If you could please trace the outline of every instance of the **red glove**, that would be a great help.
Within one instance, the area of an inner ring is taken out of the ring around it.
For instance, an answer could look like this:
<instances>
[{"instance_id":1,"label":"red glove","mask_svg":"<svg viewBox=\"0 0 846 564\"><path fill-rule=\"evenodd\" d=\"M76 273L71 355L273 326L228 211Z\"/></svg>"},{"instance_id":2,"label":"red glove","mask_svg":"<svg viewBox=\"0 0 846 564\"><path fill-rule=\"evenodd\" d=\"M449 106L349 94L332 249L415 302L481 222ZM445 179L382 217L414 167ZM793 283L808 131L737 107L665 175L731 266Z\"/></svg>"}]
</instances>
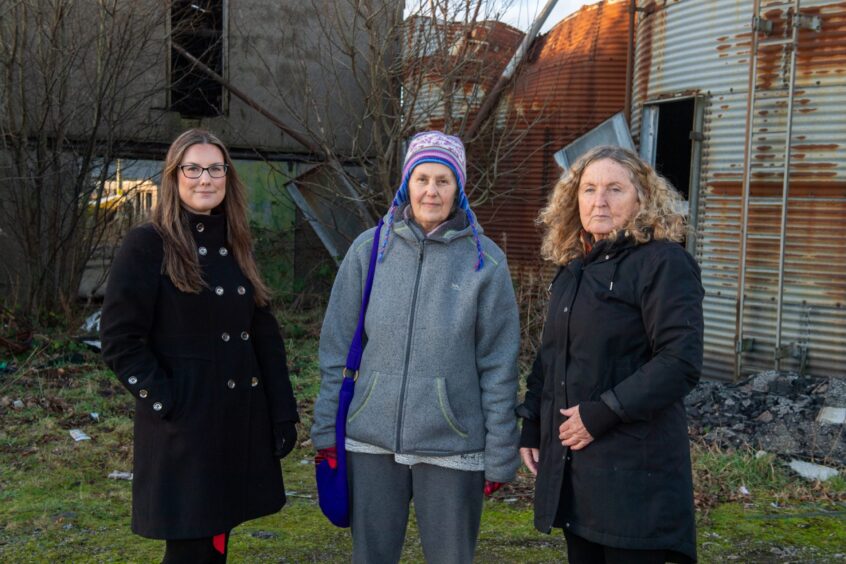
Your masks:
<instances>
[{"instance_id":1,"label":"red glove","mask_svg":"<svg viewBox=\"0 0 846 564\"><path fill-rule=\"evenodd\" d=\"M484 496L489 497L498 490L504 485L504 483L496 482L485 480L484 491Z\"/></svg>"},{"instance_id":2,"label":"red glove","mask_svg":"<svg viewBox=\"0 0 846 564\"><path fill-rule=\"evenodd\" d=\"M334 446L318 450L314 460L316 465L318 465L325 460L329 465L331 469L335 469L337 466L337 448Z\"/></svg>"}]
</instances>

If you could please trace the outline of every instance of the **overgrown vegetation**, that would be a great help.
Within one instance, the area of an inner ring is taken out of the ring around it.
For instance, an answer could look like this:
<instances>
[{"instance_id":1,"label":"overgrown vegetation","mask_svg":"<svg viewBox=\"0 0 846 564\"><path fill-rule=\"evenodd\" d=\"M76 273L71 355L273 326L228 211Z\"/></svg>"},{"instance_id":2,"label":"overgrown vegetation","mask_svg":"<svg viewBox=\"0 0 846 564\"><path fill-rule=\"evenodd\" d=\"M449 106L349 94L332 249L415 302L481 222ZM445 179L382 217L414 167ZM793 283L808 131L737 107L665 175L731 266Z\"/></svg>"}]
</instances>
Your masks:
<instances>
[{"instance_id":1,"label":"overgrown vegetation","mask_svg":"<svg viewBox=\"0 0 846 564\"><path fill-rule=\"evenodd\" d=\"M98 355L68 336L36 334L29 351L0 359L0 562L159 562L162 556L162 544L130 534L130 485L128 481L107 478L110 473L131 471L132 399L103 366ZM839 477L823 484L804 482L790 474L776 457L745 450L725 451L696 444L693 448L701 562L829 562L846 559L846 480ZM230 562L340 562L350 558L350 532L330 526L316 506L310 443L307 439L312 404L319 382L316 357L321 315L313 311L284 314L290 367L303 418L300 446L283 462L289 502L282 512L237 527L232 538ZM565 550L562 534L543 535L532 529L532 480L525 472L486 503L477 557L478 562L563 562ZM412 520L403 561L422 562L422 554ZM74 442L68 431L81 428L92 440Z\"/></svg>"}]
</instances>

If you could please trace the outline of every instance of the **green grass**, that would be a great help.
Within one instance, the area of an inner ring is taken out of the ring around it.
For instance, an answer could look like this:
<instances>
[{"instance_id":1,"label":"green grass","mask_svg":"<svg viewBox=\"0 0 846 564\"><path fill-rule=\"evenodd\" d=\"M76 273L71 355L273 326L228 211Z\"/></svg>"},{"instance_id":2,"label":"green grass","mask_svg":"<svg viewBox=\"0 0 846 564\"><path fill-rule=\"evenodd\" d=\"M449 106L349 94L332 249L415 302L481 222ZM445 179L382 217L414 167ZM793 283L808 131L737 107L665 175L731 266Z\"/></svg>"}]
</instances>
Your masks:
<instances>
[{"instance_id":1,"label":"green grass","mask_svg":"<svg viewBox=\"0 0 846 564\"><path fill-rule=\"evenodd\" d=\"M132 400L94 354L81 350L70 341L62 341L16 360L18 371L0 375L0 542L0 562L128 562L151 563L161 561L163 544L130 534L130 482L106 478L111 471L131 471ZM775 456L697 446L693 449L701 562L846 562L846 481L841 477L820 485L797 480ZM350 532L330 526L317 509L311 459L313 455L307 438L311 407L320 383L316 359L319 320L302 313L284 324L299 327L286 341L292 380L302 409L301 444L283 463L288 502L282 512L247 523L232 531L230 562L348 562L351 549ZM478 562L564 562L565 545L560 531L547 536L532 529L531 480L523 471L516 482L486 501L477 554ZM423 562L417 530L412 516L402 561ZM92 437L91 441L74 442L67 431L80 427ZM26 407L17 410L7 403L20 398ZM91 420L90 412L98 412L100 421Z\"/></svg>"}]
</instances>

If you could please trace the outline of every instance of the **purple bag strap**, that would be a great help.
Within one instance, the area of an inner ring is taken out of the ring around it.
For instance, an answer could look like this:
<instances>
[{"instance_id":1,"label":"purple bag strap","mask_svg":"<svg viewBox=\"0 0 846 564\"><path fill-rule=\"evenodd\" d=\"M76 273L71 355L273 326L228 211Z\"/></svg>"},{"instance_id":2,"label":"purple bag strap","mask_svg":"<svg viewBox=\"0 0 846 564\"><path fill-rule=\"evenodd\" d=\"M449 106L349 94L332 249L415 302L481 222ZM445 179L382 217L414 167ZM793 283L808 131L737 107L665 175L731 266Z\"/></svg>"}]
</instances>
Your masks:
<instances>
[{"instance_id":1,"label":"purple bag strap","mask_svg":"<svg viewBox=\"0 0 846 564\"><path fill-rule=\"evenodd\" d=\"M380 219L377 225L374 236L371 252L368 272L363 294L359 318L355 334L350 345L346 362L346 376L351 377L355 377L360 366L363 349L362 343L364 331L364 322L371 292L374 275L376 266L381 229L383 225L383 219Z\"/></svg>"}]
</instances>

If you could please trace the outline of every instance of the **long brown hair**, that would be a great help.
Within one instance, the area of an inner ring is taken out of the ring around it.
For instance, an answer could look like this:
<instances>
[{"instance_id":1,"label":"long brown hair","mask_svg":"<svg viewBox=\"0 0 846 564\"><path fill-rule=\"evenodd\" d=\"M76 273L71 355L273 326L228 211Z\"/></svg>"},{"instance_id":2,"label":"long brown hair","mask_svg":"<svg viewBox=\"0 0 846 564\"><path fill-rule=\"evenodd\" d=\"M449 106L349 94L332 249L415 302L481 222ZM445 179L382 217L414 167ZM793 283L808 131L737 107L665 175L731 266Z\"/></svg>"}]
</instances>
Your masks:
<instances>
[{"instance_id":1,"label":"long brown hair","mask_svg":"<svg viewBox=\"0 0 846 564\"><path fill-rule=\"evenodd\" d=\"M678 242L683 240L686 230L686 219L682 210L684 202L674 187L648 164L631 151L620 147L607 145L593 148L580 158L561 178L555 186L547 206L541 211L537 221L546 228L541 248L542 257L562 266L576 258L584 256L585 250L581 237L582 227L578 205L578 190L582 175L589 165L600 160L611 159L627 170L631 181L637 192L639 204L638 212L623 229L639 244L655 239L664 239ZM614 230L608 237L616 238L620 230Z\"/></svg>"},{"instance_id":2,"label":"long brown hair","mask_svg":"<svg viewBox=\"0 0 846 564\"><path fill-rule=\"evenodd\" d=\"M163 169L159 201L150 220L164 241L163 271L177 288L187 293L198 293L207 285L203 279L195 242L191 234L187 213L181 204L177 174L184 154L190 146L201 144L210 144L220 149L227 167L225 196L220 206L226 219L227 231L226 236L227 242L241 270L253 286L255 303L261 306L269 304L270 292L261 277L253 255L251 234L247 217L246 188L239 178L228 151L220 139L208 131L200 129L190 129L179 135L169 147Z\"/></svg>"}]
</instances>

